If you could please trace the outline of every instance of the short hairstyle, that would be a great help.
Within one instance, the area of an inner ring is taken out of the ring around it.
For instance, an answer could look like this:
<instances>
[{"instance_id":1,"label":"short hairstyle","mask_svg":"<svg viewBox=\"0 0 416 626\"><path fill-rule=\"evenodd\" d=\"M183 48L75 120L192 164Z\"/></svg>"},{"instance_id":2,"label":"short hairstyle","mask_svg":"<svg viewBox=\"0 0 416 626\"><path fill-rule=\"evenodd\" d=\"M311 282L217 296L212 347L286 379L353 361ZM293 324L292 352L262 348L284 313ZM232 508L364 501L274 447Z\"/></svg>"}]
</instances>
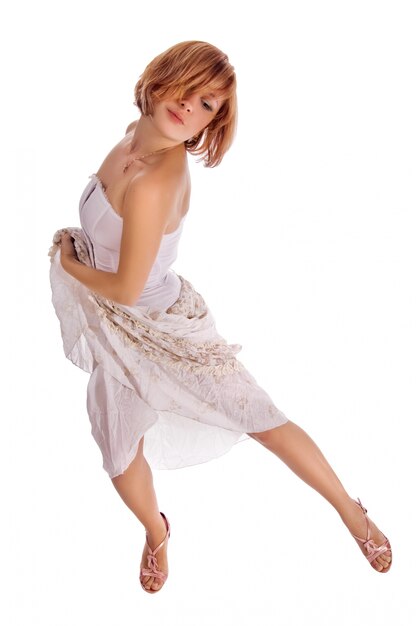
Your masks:
<instances>
[{"instance_id":1,"label":"short hairstyle","mask_svg":"<svg viewBox=\"0 0 416 626\"><path fill-rule=\"evenodd\" d=\"M135 104L145 116L153 114L155 101L171 98L179 99L190 93L209 90L215 91L224 99L214 118L199 134L183 142L188 153L203 156L198 161L204 160L204 167L214 167L218 165L234 140L237 124L237 110L236 77L233 66L229 63L228 56L216 47L204 41L185 41L171 47L154 58L145 68L134 88Z\"/></svg>"}]
</instances>

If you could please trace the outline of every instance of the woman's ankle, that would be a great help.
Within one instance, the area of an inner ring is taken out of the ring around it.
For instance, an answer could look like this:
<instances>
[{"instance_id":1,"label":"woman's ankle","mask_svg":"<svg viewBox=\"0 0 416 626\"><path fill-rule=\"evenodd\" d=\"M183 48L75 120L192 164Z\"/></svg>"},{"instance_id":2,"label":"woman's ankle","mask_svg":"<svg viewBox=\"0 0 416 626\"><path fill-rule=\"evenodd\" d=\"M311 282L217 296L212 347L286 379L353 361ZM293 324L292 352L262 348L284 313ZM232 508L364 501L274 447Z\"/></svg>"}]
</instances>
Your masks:
<instances>
[{"instance_id":1,"label":"woman's ankle","mask_svg":"<svg viewBox=\"0 0 416 626\"><path fill-rule=\"evenodd\" d=\"M158 539L162 534L162 539L165 535L167 530L165 522L162 516L158 513L145 527L146 533L150 539Z\"/></svg>"}]
</instances>

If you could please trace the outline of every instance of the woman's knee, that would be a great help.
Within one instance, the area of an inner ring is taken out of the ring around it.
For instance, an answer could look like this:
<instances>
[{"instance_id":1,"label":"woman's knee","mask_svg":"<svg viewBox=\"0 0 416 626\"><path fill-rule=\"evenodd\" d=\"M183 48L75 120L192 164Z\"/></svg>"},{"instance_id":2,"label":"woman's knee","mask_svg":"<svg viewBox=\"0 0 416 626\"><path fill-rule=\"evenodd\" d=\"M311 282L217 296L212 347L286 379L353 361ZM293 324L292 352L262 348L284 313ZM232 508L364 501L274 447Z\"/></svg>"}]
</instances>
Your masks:
<instances>
[{"instance_id":1,"label":"woman's knee","mask_svg":"<svg viewBox=\"0 0 416 626\"><path fill-rule=\"evenodd\" d=\"M292 423L291 420L287 420L287 421L280 425L270 429L264 431L247 433L251 437L257 441L261 442L265 442L271 439L275 439L280 435L285 434L288 429L284 427Z\"/></svg>"},{"instance_id":2,"label":"woman's knee","mask_svg":"<svg viewBox=\"0 0 416 626\"><path fill-rule=\"evenodd\" d=\"M139 441L138 443L137 450L136 454L133 460L133 464L135 465L142 464L146 462L146 460L143 453L144 443L144 434Z\"/></svg>"},{"instance_id":3,"label":"woman's knee","mask_svg":"<svg viewBox=\"0 0 416 626\"><path fill-rule=\"evenodd\" d=\"M138 446L138 454L139 452L142 456L143 455L144 439L144 434L139 441Z\"/></svg>"},{"instance_id":4,"label":"woman's knee","mask_svg":"<svg viewBox=\"0 0 416 626\"><path fill-rule=\"evenodd\" d=\"M143 453L144 440L144 436L142 436L138 443L136 452L135 456L128 466L123 471L123 472L112 477L113 482L117 483L123 480L123 476L129 478L129 477L135 475L138 470L142 470L143 466L148 464L146 460Z\"/></svg>"}]
</instances>

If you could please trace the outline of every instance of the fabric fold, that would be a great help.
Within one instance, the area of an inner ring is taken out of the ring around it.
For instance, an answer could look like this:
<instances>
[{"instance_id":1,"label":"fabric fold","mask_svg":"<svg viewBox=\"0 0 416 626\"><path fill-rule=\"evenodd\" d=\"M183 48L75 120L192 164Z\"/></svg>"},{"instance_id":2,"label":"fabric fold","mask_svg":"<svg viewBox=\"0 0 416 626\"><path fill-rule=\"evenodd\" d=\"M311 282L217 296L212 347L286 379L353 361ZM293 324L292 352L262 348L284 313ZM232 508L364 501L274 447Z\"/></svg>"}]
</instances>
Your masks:
<instances>
[{"instance_id":1,"label":"fabric fold","mask_svg":"<svg viewBox=\"0 0 416 626\"><path fill-rule=\"evenodd\" d=\"M242 349L241 344L230 344L217 332L213 315L202 296L187 279L177 273L181 283L179 298L165 311L149 306L124 306L90 290L64 270L60 261L60 240L63 233L68 232L73 239L78 260L88 266L93 267L88 241L82 228L68 227L56 231L49 253L52 302L60 324L64 353L74 364L90 374L87 390L87 407L92 433L103 455L103 467L111 477L123 473L135 456L140 438L145 435L143 453L153 469L175 469L208 461L225 453L236 443L249 439L247 433L263 431L286 423L287 419L236 356Z\"/></svg>"}]
</instances>

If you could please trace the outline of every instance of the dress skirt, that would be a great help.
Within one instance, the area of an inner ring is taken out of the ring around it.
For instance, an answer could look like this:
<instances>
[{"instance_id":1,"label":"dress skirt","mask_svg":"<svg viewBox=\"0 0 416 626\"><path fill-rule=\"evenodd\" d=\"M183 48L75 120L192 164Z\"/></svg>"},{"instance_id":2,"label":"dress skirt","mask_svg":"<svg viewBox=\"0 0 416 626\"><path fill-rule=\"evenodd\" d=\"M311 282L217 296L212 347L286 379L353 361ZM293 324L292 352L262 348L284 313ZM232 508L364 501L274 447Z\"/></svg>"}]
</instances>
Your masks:
<instances>
[{"instance_id":1,"label":"dress skirt","mask_svg":"<svg viewBox=\"0 0 416 626\"><path fill-rule=\"evenodd\" d=\"M209 461L229 451L234 444L250 438L247 433L264 431L285 424L288 420L235 355L243 348L240 344L230 344L217 332L213 315L202 296L189 281L180 275L181 287L178 299L167 309L161 310L148 306L124 306L93 292L65 271L60 262L60 236L67 231L73 239L78 259L92 268L85 234L81 228L69 227L56 231L49 253L52 302L60 324L64 353L74 364L90 374L87 390L87 408L92 434L102 453L104 469L111 478L123 473L135 457L140 439L144 436L143 453L152 469L176 469Z\"/></svg>"}]
</instances>

